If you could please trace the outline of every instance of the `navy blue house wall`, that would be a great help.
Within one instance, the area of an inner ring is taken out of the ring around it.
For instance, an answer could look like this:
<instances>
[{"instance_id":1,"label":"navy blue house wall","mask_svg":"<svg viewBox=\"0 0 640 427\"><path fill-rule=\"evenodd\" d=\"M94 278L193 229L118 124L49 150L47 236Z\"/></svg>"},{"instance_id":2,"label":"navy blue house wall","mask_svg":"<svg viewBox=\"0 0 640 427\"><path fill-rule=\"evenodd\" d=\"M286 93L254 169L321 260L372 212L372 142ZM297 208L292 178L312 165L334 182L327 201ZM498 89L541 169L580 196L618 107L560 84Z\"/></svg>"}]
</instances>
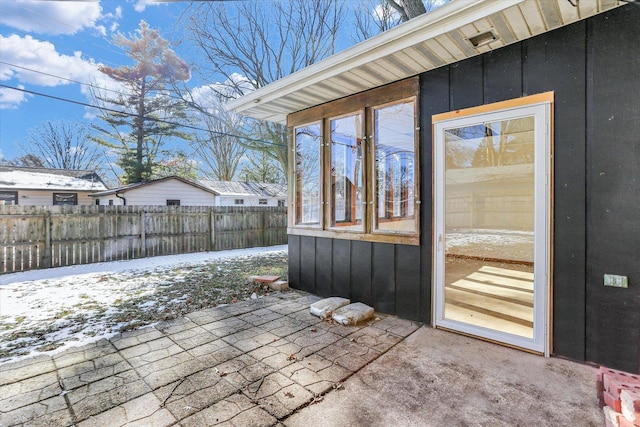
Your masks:
<instances>
[{"instance_id":1,"label":"navy blue house wall","mask_svg":"<svg viewBox=\"0 0 640 427\"><path fill-rule=\"evenodd\" d=\"M640 30L640 7L628 5L507 47L425 73L420 76L421 235L421 246L414 246L289 235L289 280L291 286L323 296L341 295L371 305L378 311L426 323L431 320L432 236L432 148L431 115L554 90L553 287L553 354L581 361L588 361L633 372L640 372ZM604 273L628 276L629 288L623 289L603 286Z\"/></svg>"}]
</instances>

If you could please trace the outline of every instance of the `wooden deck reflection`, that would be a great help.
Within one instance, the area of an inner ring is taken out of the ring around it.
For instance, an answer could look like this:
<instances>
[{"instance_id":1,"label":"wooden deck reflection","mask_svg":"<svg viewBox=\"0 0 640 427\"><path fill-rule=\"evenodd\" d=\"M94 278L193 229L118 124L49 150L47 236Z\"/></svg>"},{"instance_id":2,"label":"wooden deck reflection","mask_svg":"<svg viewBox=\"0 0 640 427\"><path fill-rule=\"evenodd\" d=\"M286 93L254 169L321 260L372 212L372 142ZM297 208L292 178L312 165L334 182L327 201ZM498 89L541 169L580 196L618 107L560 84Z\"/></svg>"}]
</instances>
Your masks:
<instances>
[{"instance_id":1,"label":"wooden deck reflection","mask_svg":"<svg viewBox=\"0 0 640 427\"><path fill-rule=\"evenodd\" d=\"M528 265L499 263L477 260L448 257L446 262L445 307L445 318L528 338L533 338L533 320L534 282L533 267Z\"/></svg>"}]
</instances>

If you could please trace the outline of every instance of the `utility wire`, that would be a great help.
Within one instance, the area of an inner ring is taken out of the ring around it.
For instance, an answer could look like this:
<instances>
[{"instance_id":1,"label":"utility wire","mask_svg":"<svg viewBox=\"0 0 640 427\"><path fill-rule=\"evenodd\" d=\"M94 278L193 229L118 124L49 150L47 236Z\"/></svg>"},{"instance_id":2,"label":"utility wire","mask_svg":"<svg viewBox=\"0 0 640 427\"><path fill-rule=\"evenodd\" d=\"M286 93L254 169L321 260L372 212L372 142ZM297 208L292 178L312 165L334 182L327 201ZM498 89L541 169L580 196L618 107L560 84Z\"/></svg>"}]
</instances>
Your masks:
<instances>
[{"instance_id":1,"label":"utility wire","mask_svg":"<svg viewBox=\"0 0 640 427\"><path fill-rule=\"evenodd\" d=\"M0 83L0 87L11 89L60 101L67 102L83 106L100 110L107 111L132 117L137 117L135 114L90 104L65 98L21 88L11 86ZM143 117L143 119L156 122L207 132L222 136L226 136L262 143L268 145L286 147L286 144L280 144L269 141L252 138L239 135L210 130L191 125L177 123L157 118L149 117Z\"/></svg>"}]
</instances>

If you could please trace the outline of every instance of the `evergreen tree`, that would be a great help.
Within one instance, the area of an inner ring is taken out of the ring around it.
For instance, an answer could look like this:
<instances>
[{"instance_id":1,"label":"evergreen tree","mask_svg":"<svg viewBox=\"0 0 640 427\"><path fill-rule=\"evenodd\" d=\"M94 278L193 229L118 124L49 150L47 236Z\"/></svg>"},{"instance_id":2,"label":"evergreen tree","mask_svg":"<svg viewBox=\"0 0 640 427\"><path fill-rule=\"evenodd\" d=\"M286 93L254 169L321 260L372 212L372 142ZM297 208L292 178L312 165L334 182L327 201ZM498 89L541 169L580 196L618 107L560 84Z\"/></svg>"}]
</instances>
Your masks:
<instances>
[{"instance_id":1,"label":"evergreen tree","mask_svg":"<svg viewBox=\"0 0 640 427\"><path fill-rule=\"evenodd\" d=\"M126 184L150 180L158 166L158 156L166 139L173 138L189 139L189 135L180 130L180 124L186 120L186 116L184 103L171 95L173 84L177 81L187 81L190 77L190 70L184 61L171 49L168 41L162 38L157 30L150 29L146 22L141 20L137 34L128 38L118 33L114 38L113 44L125 50L127 54L134 62L133 66L112 67L102 66L98 69L120 84L120 88L116 95L102 91L93 91L94 102L103 107L99 116L107 126L94 126L100 133L94 140L115 150L118 155L118 165L124 170L120 181Z\"/></svg>"}]
</instances>

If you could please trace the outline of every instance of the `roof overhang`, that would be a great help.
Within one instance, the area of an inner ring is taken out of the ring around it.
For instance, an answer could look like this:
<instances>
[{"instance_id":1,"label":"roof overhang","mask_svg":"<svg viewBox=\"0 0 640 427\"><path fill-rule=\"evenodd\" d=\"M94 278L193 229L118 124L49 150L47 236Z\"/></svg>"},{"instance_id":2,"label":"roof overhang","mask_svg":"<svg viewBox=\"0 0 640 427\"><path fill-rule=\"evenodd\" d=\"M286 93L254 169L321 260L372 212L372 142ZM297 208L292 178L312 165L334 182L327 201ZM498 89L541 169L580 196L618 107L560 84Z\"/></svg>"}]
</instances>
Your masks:
<instances>
[{"instance_id":1,"label":"roof overhang","mask_svg":"<svg viewBox=\"0 0 640 427\"><path fill-rule=\"evenodd\" d=\"M374 37L226 104L228 110L262 120L285 123L287 115L308 108L409 77L515 43L589 17L624 4L616 0L595 0L570 2L566 0L453 0L434 11L414 19Z\"/></svg>"}]
</instances>

